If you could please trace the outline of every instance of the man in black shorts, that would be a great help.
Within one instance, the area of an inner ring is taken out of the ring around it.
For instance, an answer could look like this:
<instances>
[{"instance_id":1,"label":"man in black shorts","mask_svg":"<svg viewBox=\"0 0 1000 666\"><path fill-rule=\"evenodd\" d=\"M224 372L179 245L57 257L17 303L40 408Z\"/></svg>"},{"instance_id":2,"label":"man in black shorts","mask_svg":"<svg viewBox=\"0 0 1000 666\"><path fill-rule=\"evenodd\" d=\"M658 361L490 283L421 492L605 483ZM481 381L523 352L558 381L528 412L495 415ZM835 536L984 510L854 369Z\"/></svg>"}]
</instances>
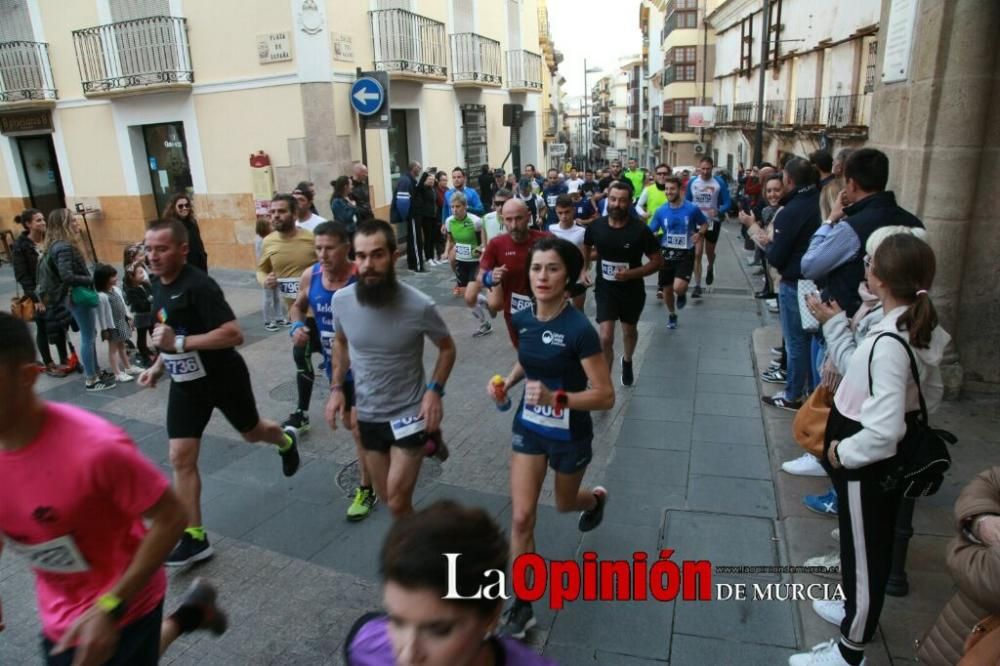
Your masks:
<instances>
[{"instance_id":1,"label":"man in black shorts","mask_svg":"<svg viewBox=\"0 0 1000 666\"><path fill-rule=\"evenodd\" d=\"M626 183L616 181L609 186L608 195L607 216L600 218L587 227L584 242L586 253L596 252L598 260L594 291L597 309L597 318L602 346L609 368L613 366L615 322L620 320L622 327L624 351L622 359L621 381L624 386L631 386L633 382L632 356L638 341L637 324L645 303L644 277L660 270L663 260L655 236L641 219L631 216L632 190ZM642 259L644 254L650 260L643 266Z\"/></svg>"},{"instance_id":2,"label":"man in black shorts","mask_svg":"<svg viewBox=\"0 0 1000 666\"><path fill-rule=\"evenodd\" d=\"M197 463L202 435L216 407L248 442L268 442L278 447L285 477L294 475L300 464L295 431L259 417L246 364L234 348L244 340L234 314L217 283L200 270L185 263L188 249L186 229L177 221L159 221L150 226L145 237L146 253L153 276L153 309L157 322L151 339L161 352L155 364L139 376L140 386L153 388L166 370L171 376L167 413L167 433L175 489L188 512L188 528L166 562L167 566L181 566L210 558L213 553L202 524L200 503L201 481Z\"/></svg>"},{"instance_id":3,"label":"man in black shorts","mask_svg":"<svg viewBox=\"0 0 1000 666\"><path fill-rule=\"evenodd\" d=\"M677 309L683 309L686 302L686 292L694 270L696 244L705 234L708 228L708 222L697 206L682 199L680 183L678 178L672 176L664 179L664 191L667 201L656 210L649 225L652 232L659 236L665 266L659 272L658 288L668 309L668 329L676 329L678 321L675 305L675 293Z\"/></svg>"}]
</instances>

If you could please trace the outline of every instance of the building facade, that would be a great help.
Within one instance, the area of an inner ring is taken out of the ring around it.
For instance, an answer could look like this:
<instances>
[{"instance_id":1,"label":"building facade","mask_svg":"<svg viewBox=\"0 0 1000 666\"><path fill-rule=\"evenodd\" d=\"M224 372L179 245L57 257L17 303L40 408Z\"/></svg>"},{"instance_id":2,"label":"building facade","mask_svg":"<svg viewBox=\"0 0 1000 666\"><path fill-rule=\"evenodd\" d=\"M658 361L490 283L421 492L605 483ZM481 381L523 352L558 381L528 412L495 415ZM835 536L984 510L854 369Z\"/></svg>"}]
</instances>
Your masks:
<instances>
[{"instance_id":1,"label":"building facade","mask_svg":"<svg viewBox=\"0 0 1000 666\"><path fill-rule=\"evenodd\" d=\"M644 0L639 8L639 25L642 36L642 55L644 70L644 82L642 111L644 118L643 140L639 160L641 165L649 169L654 168L661 158L661 140L660 133L663 98L663 89L661 80L664 57L660 36L665 16L666 0Z\"/></svg>"},{"instance_id":2,"label":"building facade","mask_svg":"<svg viewBox=\"0 0 1000 666\"><path fill-rule=\"evenodd\" d=\"M368 0L346 3L335 0L214 0L210 3L182 0L2 0L0 10L0 228L12 228L12 219L24 206L86 208L93 241L101 260L116 261L124 244L141 239L145 222L160 215L168 196L181 190L192 194L212 266L245 268L252 265L256 202L306 179L316 184L319 214L329 216L330 180L350 172L352 163L366 157L375 212L385 217L394 182L411 160L437 168L499 166L510 148L510 130L501 123L504 103L523 104L525 113L520 135L522 164L541 161L544 124L541 96L543 81L537 0ZM357 69L388 72L389 129L367 129L363 149L359 119L349 103ZM250 167L249 156L263 150L271 170Z\"/></svg>"}]
</instances>

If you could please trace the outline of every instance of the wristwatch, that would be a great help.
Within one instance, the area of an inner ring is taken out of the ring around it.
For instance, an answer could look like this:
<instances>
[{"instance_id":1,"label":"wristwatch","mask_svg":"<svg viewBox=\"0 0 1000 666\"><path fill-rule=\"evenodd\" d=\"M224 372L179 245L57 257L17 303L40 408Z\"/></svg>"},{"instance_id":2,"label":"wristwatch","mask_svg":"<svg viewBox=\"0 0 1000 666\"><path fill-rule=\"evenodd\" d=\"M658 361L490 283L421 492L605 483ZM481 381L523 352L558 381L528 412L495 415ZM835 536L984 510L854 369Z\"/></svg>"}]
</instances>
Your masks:
<instances>
[{"instance_id":1,"label":"wristwatch","mask_svg":"<svg viewBox=\"0 0 1000 666\"><path fill-rule=\"evenodd\" d=\"M553 397L553 401L555 406L560 409L565 409L568 405L568 395L565 390L559 389L554 392Z\"/></svg>"},{"instance_id":2,"label":"wristwatch","mask_svg":"<svg viewBox=\"0 0 1000 666\"><path fill-rule=\"evenodd\" d=\"M178 354L184 353L184 348L186 336L182 335L176 335L175 338L175 346L174 344L175 352Z\"/></svg>"},{"instance_id":3,"label":"wristwatch","mask_svg":"<svg viewBox=\"0 0 1000 666\"><path fill-rule=\"evenodd\" d=\"M114 620L120 620L124 615L126 611L126 604L122 599L112 594L108 593L102 595L97 599L96 606Z\"/></svg>"},{"instance_id":4,"label":"wristwatch","mask_svg":"<svg viewBox=\"0 0 1000 666\"><path fill-rule=\"evenodd\" d=\"M439 394L439 396L444 397L445 394L444 385L437 382L432 381L426 385L426 389L433 391Z\"/></svg>"}]
</instances>

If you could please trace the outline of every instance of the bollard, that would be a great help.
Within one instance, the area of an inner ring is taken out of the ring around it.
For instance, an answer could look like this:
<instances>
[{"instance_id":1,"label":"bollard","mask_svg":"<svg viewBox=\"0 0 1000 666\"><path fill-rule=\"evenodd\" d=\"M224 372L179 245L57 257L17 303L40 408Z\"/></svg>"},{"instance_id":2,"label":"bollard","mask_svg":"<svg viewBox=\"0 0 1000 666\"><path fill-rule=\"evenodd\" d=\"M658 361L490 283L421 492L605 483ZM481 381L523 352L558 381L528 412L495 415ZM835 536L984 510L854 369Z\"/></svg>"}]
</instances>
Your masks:
<instances>
[{"instance_id":1,"label":"bollard","mask_svg":"<svg viewBox=\"0 0 1000 666\"><path fill-rule=\"evenodd\" d=\"M912 521L915 504L915 499L903 497L901 501L895 525L895 539L892 554L892 565L886 588L886 594L897 597L907 596L908 592L908 583L905 569L908 545L913 533Z\"/></svg>"}]
</instances>

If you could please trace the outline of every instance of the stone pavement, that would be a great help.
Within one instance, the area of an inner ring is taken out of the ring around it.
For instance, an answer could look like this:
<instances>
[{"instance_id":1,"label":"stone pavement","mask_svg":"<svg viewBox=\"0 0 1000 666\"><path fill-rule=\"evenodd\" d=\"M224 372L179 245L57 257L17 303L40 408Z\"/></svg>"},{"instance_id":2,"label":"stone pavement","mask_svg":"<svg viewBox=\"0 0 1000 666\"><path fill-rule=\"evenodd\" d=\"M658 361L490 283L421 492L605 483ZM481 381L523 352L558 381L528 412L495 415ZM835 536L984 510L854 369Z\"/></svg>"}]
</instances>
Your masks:
<instances>
[{"instance_id":1,"label":"stone pavement","mask_svg":"<svg viewBox=\"0 0 1000 666\"><path fill-rule=\"evenodd\" d=\"M681 312L679 329L667 331L665 309L656 302L651 278L635 362L637 381L633 389L620 388L614 409L595 416L594 458L584 483L605 483L612 493L603 526L583 537L575 530L575 517L559 515L552 506L551 475L543 491L538 530L538 550L549 559L569 559L591 549L605 558L629 559L639 550L655 558L662 547L674 549L673 561L706 559L717 565L793 565L834 545L825 537L834 521L808 514L798 501L803 493L820 491L820 479L793 479L779 472L780 462L797 453L789 433L790 415L761 411L757 374L775 337L775 322L753 298L734 224L728 224L719 245L718 277L711 294ZM178 641L163 661L167 664L339 664L343 640L356 616L379 607L376 554L390 520L384 507L358 525L344 520L348 494L356 478L353 443L344 431L330 432L321 417L328 391L318 387L310 412L314 429L303 438L304 467L292 480L283 478L273 449L242 443L220 415L212 419L201 453L205 520L218 556L192 571L172 572L168 606L196 574L217 582L231 616L230 631L220 639L197 636ZM816 619L807 605L776 601L654 602L580 602L555 613L538 607L539 627L528 636L537 649L565 664L779 664L797 648L831 637L836 630ZM453 454L447 463L426 462L415 499L420 507L444 496L486 508L505 528L509 526L509 413L498 413L484 396L489 376L508 371L514 359L501 319L490 337L473 339L474 319L452 294L446 266L422 276L402 271L403 278L435 298L458 343L459 360L448 386L443 429ZM934 422L953 429L962 441L948 489L918 506L910 561L911 597L890 601L870 664L912 659L912 640L922 634L951 590L941 553L951 530L949 511L959 487L998 453L995 405L990 415L976 402L948 403ZM294 374L287 335L262 330L259 291L250 273L215 272L247 335L241 352L249 363L262 416L281 419L295 406ZM166 472L165 388L141 392L134 384L87 396L79 380L42 377L39 388L47 399L68 401L92 409L121 425ZM31 579L22 562L10 556L0 559L0 592L9 629L0 636L0 665L37 663L37 632ZM712 582L825 582L811 576L768 574L737 578L716 574ZM0 299L13 294L12 271L0 268Z\"/></svg>"}]
</instances>

